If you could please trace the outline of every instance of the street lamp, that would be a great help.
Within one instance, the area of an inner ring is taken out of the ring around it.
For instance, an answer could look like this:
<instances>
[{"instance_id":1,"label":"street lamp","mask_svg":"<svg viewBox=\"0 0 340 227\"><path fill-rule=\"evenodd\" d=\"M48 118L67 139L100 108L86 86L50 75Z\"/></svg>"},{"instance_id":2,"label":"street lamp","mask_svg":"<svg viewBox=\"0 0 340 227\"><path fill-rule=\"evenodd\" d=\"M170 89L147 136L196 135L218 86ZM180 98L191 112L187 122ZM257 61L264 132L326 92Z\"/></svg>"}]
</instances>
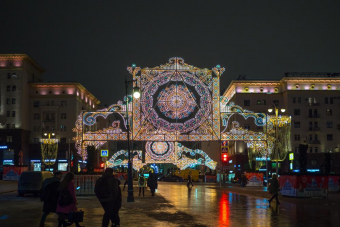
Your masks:
<instances>
[{"instance_id":1,"label":"street lamp","mask_svg":"<svg viewBox=\"0 0 340 227\"><path fill-rule=\"evenodd\" d=\"M278 128L279 118L278 116L279 110L275 104L273 104L275 112L275 118L276 122L275 127L275 143L274 147L276 154L275 152L276 160L276 173L278 176L278 161L279 157L278 150L277 144L278 146ZM272 113L274 109L270 108L268 110L269 113ZM280 109L280 110L283 114L285 111L285 109Z\"/></svg>"},{"instance_id":2,"label":"street lamp","mask_svg":"<svg viewBox=\"0 0 340 227\"><path fill-rule=\"evenodd\" d=\"M56 133L46 132L44 133L43 134L44 138L41 139L41 146L42 162L46 164L48 167L48 169L50 169L50 165L53 165L56 161L57 157L58 145L58 139L56 139Z\"/></svg>"},{"instance_id":3,"label":"street lamp","mask_svg":"<svg viewBox=\"0 0 340 227\"><path fill-rule=\"evenodd\" d=\"M130 148L130 128L129 119L128 106L129 102L128 91L128 85L131 83L136 82L136 86L133 89L133 97L137 99L140 97L140 89L137 85L137 80L134 80L128 81L125 75L125 83L126 103L126 117L127 125L126 123L127 131L127 140L128 160L128 193L127 202L134 202L133 186L132 169L131 155ZM132 63L132 68L134 73L135 71L136 65Z\"/></svg>"}]
</instances>

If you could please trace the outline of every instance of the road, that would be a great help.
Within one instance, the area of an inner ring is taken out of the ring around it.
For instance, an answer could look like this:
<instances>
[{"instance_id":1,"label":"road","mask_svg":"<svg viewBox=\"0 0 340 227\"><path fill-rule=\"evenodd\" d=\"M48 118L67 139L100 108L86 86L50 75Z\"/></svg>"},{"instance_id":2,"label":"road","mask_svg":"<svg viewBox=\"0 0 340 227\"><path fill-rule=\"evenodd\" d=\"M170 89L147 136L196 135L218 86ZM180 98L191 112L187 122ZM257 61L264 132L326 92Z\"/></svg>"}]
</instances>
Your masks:
<instances>
[{"instance_id":1,"label":"road","mask_svg":"<svg viewBox=\"0 0 340 227\"><path fill-rule=\"evenodd\" d=\"M137 188L135 190L135 203L126 203L126 190L123 194L123 207L120 213L121 219L121 226L164 226L168 227L177 226L195 226L199 227L208 226L337 226L340 222L340 214L339 210L330 210L320 206L320 208L290 203L285 200L277 207L273 201L271 206L269 206L267 200L230 192L226 189L218 189L211 185L197 184L193 189L189 191L184 183L173 183L161 182L155 197L151 197L149 189L146 192L145 197L138 197ZM28 196L24 197L17 197L16 193L13 192L0 195L0 227L14 226L37 227L42 213L42 204L39 199ZM79 209L85 210L85 219L83 224L88 227L100 226L103 211L99 203L95 197L79 197ZM47 217L46 227L56 226L56 215L53 214Z\"/></svg>"}]
</instances>

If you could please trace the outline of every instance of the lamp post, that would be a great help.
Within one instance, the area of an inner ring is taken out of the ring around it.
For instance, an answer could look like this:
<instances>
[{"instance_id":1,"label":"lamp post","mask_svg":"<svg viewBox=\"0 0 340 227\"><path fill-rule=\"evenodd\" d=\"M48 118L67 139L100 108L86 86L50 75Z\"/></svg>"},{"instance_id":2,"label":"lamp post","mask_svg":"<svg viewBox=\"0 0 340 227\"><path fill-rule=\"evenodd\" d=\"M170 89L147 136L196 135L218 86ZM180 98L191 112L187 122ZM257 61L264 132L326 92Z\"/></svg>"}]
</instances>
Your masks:
<instances>
[{"instance_id":1,"label":"lamp post","mask_svg":"<svg viewBox=\"0 0 340 227\"><path fill-rule=\"evenodd\" d=\"M127 140L128 160L128 193L127 202L134 202L133 185L133 180L132 173L133 175L132 168L131 154L130 147L130 128L129 119L128 106L129 102L128 93L128 85L131 83L136 82L137 84L137 80L134 80L128 81L125 75L125 83L126 103L126 117L127 125L126 123L127 131ZM140 97L140 90L138 86L135 86L133 89L133 97L137 99ZM133 69L137 67L136 66L134 63L132 66Z\"/></svg>"},{"instance_id":2,"label":"lamp post","mask_svg":"<svg viewBox=\"0 0 340 227\"><path fill-rule=\"evenodd\" d=\"M56 162L57 156L58 145L58 141L56 138L56 134L53 132L44 132L43 135L44 138L41 139L41 146L42 158L42 162L46 164L50 172L50 165L52 165Z\"/></svg>"},{"instance_id":3,"label":"lamp post","mask_svg":"<svg viewBox=\"0 0 340 227\"><path fill-rule=\"evenodd\" d=\"M278 150L278 146L277 148L278 142L278 129L279 125L278 127L279 120L278 116L279 110L275 104L273 104L275 112L275 118L276 122L275 127L275 143L274 147L276 154L275 152L276 160L276 173L278 176L278 157L279 159ZM274 110L272 109L268 109L268 112L270 113ZM281 109L281 112L284 113L285 111L285 109Z\"/></svg>"}]
</instances>

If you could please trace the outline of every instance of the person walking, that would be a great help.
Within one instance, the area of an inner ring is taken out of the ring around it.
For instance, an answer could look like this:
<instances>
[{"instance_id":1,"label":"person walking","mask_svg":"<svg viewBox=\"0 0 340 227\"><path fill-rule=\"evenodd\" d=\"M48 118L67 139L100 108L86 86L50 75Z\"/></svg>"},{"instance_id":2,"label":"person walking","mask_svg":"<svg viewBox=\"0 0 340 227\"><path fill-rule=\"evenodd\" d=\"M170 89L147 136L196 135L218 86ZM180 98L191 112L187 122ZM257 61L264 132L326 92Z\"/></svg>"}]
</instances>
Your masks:
<instances>
[{"instance_id":1,"label":"person walking","mask_svg":"<svg viewBox=\"0 0 340 227\"><path fill-rule=\"evenodd\" d=\"M270 206L271 201L275 198L276 199L276 203L279 204L280 204L279 199L278 201L279 186L280 188L279 182L277 178L277 175L275 174L274 173L270 183L269 188L269 192L274 195L268 200Z\"/></svg>"},{"instance_id":2,"label":"person walking","mask_svg":"<svg viewBox=\"0 0 340 227\"><path fill-rule=\"evenodd\" d=\"M152 196L156 195L155 194L155 190L157 187L157 179L153 173L152 172L151 170L149 173L149 177L147 181L147 186L150 188Z\"/></svg>"},{"instance_id":3,"label":"person walking","mask_svg":"<svg viewBox=\"0 0 340 227\"><path fill-rule=\"evenodd\" d=\"M66 218L67 219L70 212L74 212L77 211L77 203L78 205L77 199L75 193L75 188L73 180L74 178L74 174L70 172L68 172L60 183L58 190L60 194L58 202L56 211L58 214L58 227L64 227L72 225L72 223L70 223L66 222ZM81 227L77 221L76 223L75 223L77 227Z\"/></svg>"},{"instance_id":4,"label":"person walking","mask_svg":"<svg viewBox=\"0 0 340 227\"><path fill-rule=\"evenodd\" d=\"M138 179L139 195L140 196L142 191L143 194L143 198L144 196L144 189L146 185L146 181L144 175L142 174L141 173Z\"/></svg>"},{"instance_id":5,"label":"person walking","mask_svg":"<svg viewBox=\"0 0 340 227\"><path fill-rule=\"evenodd\" d=\"M191 183L191 189L193 186L194 186L192 180L191 172L189 172L188 176L188 180L187 187L190 188L190 187L189 187Z\"/></svg>"},{"instance_id":6,"label":"person walking","mask_svg":"<svg viewBox=\"0 0 340 227\"><path fill-rule=\"evenodd\" d=\"M247 185L248 181L247 176L246 178L246 174L243 174L242 176L241 183L241 187L245 187Z\"/></svg>"},{"instance_id":7,"label":"person walking","mask_svg":"<svg viewBox=\"0 0 340 227\"><path fill-rule=\"evenodd\" d=\"M44 202L43 207L43 214L40 221L40 227L44 227L45 220L49 213L55 213L57 208L58 198L59 200L59 194L58 190L62 176L61 172L58 171L54 173L54 177L45 179L43 183L43 188L42 186L40 198Z\"/></svg>"},{"instance_id":8,"label":"person walking","mask_svg":"<svg viewBox=\"0 0 340 227\"><path fill-rule=\"evenodd\" d=\"M112 223L113 223L112 227L118 227L120 226L120 222L119 211L121 207L122 201L122 196L120 186L121 183L120 180L117 179L118 189L118 193L116 201L115 201L112 213Z\"/></svg>"},{"instance_id":9,"label":"person walking","mask_svg":"<svg viewBox=\"0 0 340 227\"><path fill-rule=\"evenodd\" d=\"M124 175L125 183L124 181L123 191L124 191L126 186L128 183L128 175L126 174Z\"/></svg>"},{"instance_id":10,"label":"person walking","mask_svg":"<svg viewBox=\"0 0 340 227\"><path fill-rule=\"evenodd\" d=\"M114 177L112 168L106 168L104 173L103 176L97 179L95 187L95 193L102 206L104 210L104 213L102 221L102 227L108 227L110 220L111 220L113 226L117 225L117 223L115 223L117 216L114 215L114 209L118 195L118 188L120 189L118 185L118 180Z\"/></svg>"}]
</instances>

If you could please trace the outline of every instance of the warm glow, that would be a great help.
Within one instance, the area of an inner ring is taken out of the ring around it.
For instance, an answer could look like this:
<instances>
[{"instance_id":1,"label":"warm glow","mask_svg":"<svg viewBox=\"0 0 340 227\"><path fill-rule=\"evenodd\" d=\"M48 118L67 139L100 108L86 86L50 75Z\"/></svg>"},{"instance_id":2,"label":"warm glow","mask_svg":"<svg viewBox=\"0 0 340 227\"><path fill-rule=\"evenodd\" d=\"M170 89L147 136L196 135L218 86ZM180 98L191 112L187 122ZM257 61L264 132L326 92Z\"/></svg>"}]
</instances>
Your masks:
<instances>
[{"instance_id":1,"label":"warm glow","mask_svg":"<svg viewBox=\"0 0 340 227\"><path fill-rule=\"evenodd\" d=\"M281 112L285 113L283 112L287 111L285 109L281 109Z\"/></svg>"},{"instance_id":2,"label":"warm glow","mask_svg":"<svg viewBox=\"0 0 340 227\"><path fill-rule=\"evenodd\" d=\"M268 111L270 114L273 110L274 109L268 109Z\"/></svg>"},{"instance_id":3,"label":"warm glow","mask_svg":"<svg viewBox=\"0 0 340 227\"><path fill-rule=\"evenodd\" d=\"M140 91L139 87L134 87L133 90L134 91L133 96L134 98L139 99L140 97Z\"/></svg>"}]
</instances>

